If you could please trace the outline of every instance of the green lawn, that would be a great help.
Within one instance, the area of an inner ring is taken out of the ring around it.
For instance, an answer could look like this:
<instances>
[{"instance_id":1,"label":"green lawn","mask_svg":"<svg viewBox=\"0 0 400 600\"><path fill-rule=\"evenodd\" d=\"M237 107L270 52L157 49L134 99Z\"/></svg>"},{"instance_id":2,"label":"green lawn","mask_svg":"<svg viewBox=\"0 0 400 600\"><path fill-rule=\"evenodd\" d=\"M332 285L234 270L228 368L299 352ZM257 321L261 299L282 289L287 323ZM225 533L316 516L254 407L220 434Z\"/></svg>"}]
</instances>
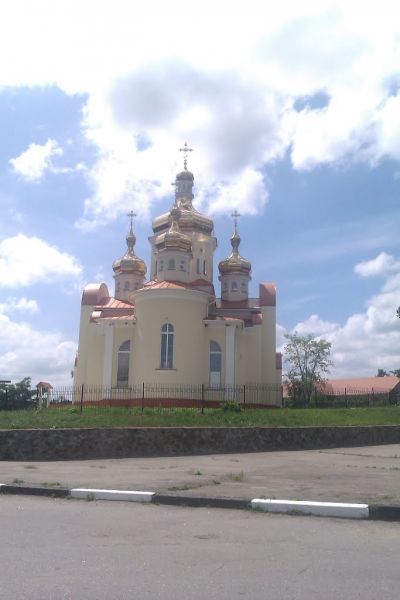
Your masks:
<instances>
[{"instance_id":1,"label":"green lawn","mask_svg":"<svg viewBox=\"0 0 400 600\"><path fill-rule=\"evenodd\" d=\"M281 409L247 410L239 412L224 412L219 409L207 409L202 415L199 410L185 409L145 409L143 414L140 409L112 408L86 408L82 414L77 409L69 407L22 411L0 411L0 429L110 427L213 426L221 427L226 426L270 426L274 427L315 426L339 426L400 424L400 407L359 408L353 409Z\"/></svg>"}]
</instances>

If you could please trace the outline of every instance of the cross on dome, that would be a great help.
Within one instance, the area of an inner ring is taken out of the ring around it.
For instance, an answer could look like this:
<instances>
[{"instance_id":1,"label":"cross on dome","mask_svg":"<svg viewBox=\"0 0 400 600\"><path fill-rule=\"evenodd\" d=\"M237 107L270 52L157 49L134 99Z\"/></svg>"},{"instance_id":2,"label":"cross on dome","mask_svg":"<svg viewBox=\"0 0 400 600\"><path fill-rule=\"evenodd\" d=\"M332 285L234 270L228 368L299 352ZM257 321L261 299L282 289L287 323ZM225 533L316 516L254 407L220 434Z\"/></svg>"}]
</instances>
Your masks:
<instances>
[{"instance_id":1,"label":"cross on dome","mask_svg":"<svg viewBox=\"0 0 400 600\"><path fill-rule=\"evenodd\" d=\"M133 219L138 215L134 213L132 209L126 216L130 217L130 231L132 234L133 230Z\"/></svg>"},{"instance_id":2,"label":"cross on dome","mask_svg":"<svg viewBox=\"0 0 400 600\"><path fill-rule=\"evenodd\" d=\"M238 218L242 217L241 216L236 209L235 210L231 215L234 219L235 234L237 234L237 226Z\"/></svg>"},{"instance_id":3,"label":"cross on dome","mask_svg":"<svg viewBox=\"0 0 400 600\"><path fill-rule=\"evenodd\" d=\"M184 170L187 171L187 153L193 151L193 149L188 147L186 141L183 148L179 148L179 152L180 151L184 152Z\"/></svg>"}]
</instances>

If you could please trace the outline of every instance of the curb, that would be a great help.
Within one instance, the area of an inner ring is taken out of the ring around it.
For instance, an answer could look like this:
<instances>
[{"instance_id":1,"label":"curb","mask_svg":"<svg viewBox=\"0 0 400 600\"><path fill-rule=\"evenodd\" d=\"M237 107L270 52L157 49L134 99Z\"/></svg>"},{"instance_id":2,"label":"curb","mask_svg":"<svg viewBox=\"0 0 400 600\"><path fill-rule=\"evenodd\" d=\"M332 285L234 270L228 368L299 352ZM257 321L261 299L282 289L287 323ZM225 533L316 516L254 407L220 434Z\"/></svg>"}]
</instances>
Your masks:
<instances>
[{"instance_id":1,"label":"curb","mask_svg":"<svg viewBox=\"0 0 400 600\"><path fill-rule=\"evenodd\" d=\"M139 502L151 502L153 498L154 494L153 492L137 491L110 490L100 489L78 488L70 489L70 497L79 499L92 500L122 501Z\"/></svg>"},{"instance_id":2,"label":"curb","mask_svg":"<svg viewBox=\"0 0 400 600\"><path fill-rule=\"evenodd\" d=\"M12 484L0 484L0 494L23 495L45 496L50 497L68 497L70 493L70 490L63 488L59 488L39 486L32 486Z\"/></svg>"},{"instance_id":3,"label":"curb","mask_svg":"<svg viewBox=\"0 0 400 600\"><path fill-rule=\"evenodd\" d=\"M390 505L322 502L264 499L218 498L214 497L210 498L198 496L183 496L163 494L147 491L121 490L112 490L89 488L54 488L0 483L0 494L45 496L55 498L66 497L89 500L122 501L193 507L223 508L232 509L251 509L263 512L293 515L301 515L357 519L381 520L386 521L400 521L400 505Z\"/></svg>"},{"instance_id":4,"label":"curb","mask_svg":"<svg viewBox=\"0 0 400 600\"><path fill-rule=\"evenodd\" d=\"M251 501L251 507L265 512L308 515L330 517L360 519L370 519L369 505L365 504L336 503L330 502L294 501L286 500L264 499L255 499Z\"/></svg>"}]
</instances>

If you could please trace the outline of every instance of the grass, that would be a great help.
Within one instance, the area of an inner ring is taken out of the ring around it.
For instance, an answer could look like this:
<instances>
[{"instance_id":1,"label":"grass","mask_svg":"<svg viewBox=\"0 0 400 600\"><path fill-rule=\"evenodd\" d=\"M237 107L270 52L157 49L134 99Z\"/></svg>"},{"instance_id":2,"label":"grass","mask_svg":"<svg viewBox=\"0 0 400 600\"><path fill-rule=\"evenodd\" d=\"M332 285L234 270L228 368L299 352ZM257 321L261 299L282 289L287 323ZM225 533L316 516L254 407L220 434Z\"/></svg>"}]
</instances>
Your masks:
<instances>
[{"instance_id":1,"label":"grass","mask_svg":"<svg viewBox=\"0 0 400 600\"><path fill-rule=\"evenodd\" d=\"M400 407L314 409L284 409L244 410L238 413L207 408L202 415L200 411L189 409L166 409L148 408L142 413L140 409L88 407L81 413L72 408L10 411L0 411L0 429L38 429L116 427L150 427L195 426L236 427L257 426L264 427L331 426L378 425L400 424Z\"/></svg>"}]
</instances>

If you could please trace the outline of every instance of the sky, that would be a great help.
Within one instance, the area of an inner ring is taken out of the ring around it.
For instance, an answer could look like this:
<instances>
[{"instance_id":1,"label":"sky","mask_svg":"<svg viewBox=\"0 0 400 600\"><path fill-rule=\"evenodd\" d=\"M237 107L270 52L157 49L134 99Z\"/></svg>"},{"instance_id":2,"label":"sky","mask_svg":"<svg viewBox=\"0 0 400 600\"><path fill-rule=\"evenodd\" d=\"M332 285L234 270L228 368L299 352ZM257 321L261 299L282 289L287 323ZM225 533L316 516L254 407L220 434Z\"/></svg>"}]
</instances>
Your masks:
<instances>
[{"instance_id":1,"label":"sky","mask_svg":"<svg viewBox=\"0 0 400 600\"><path fill-rule=\"evenodd\" d=\"M182 169L181 148L185 141L194 149L187 162L195 177L195 207L213 217L218 244L214 264L229 254L233 210L240 211L241 254L252 262L251 296L258 296L258 282L274 282L277 287L277 346L282 350L287 332L321 337L332 343L332 377L375 376L379 367L388 370L400 368L400 321L395 314L400 302L400 27L395 2L321 1L245 1L115 0L2 0L0 30L0 379L20 380L25 377L69 386L78 337L81 293L85 284L103 281L113 290L112 262L124 254L129 211L135 211L136 253L149 264L151 220L172 206L174 175Z\"/></svg>"}]
</instances>

